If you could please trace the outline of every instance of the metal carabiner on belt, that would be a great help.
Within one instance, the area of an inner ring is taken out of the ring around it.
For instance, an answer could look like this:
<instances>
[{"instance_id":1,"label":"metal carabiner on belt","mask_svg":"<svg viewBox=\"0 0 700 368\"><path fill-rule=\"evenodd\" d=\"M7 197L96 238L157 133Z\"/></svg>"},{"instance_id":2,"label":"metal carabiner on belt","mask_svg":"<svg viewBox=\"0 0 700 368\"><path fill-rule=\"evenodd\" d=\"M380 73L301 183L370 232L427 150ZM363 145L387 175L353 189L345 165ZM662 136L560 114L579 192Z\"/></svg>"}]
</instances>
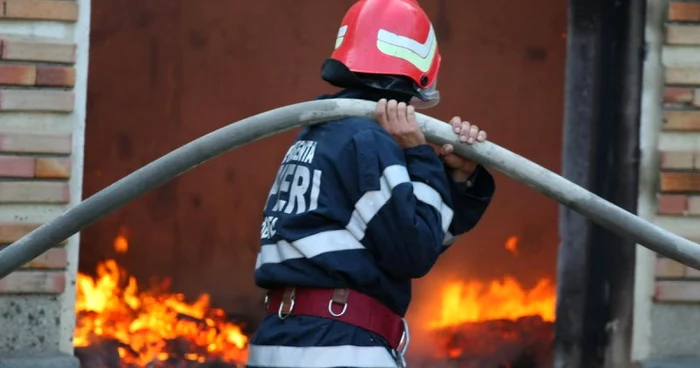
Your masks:
<instances>
[{"instance_id":1,"label":"metal carabiner on belt","mask_svg":"<svg viewBox=\"0 0 700 368\"><path fill-rule=\"evenodd\" d=\"M283 313L283 310L285 305L284 301L280 302L280 306L279 306L277 314L279 319L283 320L290 316L292 312L294 309L295 304L295 300L291 299L291 300L288 313Z\"/></svg>"},{"instance_id":2,"label":"metal carabiner on belt","mask_svg":"<svg viewBox=\"0 0 700 368\"><path fill-rule=\"evenodd\" d=\"M395 351L397 364L398 364L399 368L406 368L405 352L406 353L410 343L410 336L408 324L405 318L402 318L402 322L404 329L399 343Z\"/></svg>"}]
</instances>

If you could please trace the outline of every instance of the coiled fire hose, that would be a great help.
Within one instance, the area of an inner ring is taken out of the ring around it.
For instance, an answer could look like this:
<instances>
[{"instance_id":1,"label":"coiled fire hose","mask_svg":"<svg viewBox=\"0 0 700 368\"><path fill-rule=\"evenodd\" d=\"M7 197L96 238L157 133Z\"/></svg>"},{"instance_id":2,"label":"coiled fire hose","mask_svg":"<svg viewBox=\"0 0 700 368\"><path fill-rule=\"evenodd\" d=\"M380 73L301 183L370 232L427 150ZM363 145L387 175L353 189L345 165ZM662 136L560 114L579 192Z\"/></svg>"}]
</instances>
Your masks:
<instances>
[{"instance_id":1,"label":"coiled fire hose","mask_svg":"<svg viewBox=\"0 0 700 368\"><path fill-rule=\"evenodd\" d=\"M115 211L138 197L195 167L230 150L273 135L293 129L351 116L374 118L375 102L351 99L330 99L298 103L259 114L221 128L197 139L161 157L109 186L23 237L0 251L0 279L101 218ZM630 213L556 174L526 159L491 142L468 145L460 143L450 125L425 115L416 114L419 125L429 142L440 145L450 143L454 145L456 153L496 170L538 191L581 214L602 226L658 253L694 268L700 269L700 245L674 234Z\"/></svg>"}]
</instances>

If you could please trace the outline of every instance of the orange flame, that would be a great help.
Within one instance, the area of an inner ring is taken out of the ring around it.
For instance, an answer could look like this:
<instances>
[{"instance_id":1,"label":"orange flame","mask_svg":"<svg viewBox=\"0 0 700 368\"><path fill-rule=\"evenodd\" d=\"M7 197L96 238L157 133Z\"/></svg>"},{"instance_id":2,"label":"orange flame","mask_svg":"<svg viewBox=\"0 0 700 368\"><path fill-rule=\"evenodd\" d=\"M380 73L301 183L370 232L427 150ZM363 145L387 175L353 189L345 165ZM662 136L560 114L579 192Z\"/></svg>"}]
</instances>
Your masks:
<instances>
[{"instance_id":1,"label":"orange flame","mask_svg":"<svg viewBox=\"0 0 700 368\"><path fill-rule=\"evenodd\" d=\"M505 246L505 249L509 251L511 253L516 256L518 255L518 242L519 240L517 236L512 236L507 239Z\"/></svg>"},{"instance_id":2,"label":"orange flame","mask_svg":"<svg viewBox=\"0 0 700 368\"><path fill-rule=\"evenodd\" d=\"M488 285L475 281L464 282L460 281L450 282L444 286L440 308L436 320L429 322L429 328L436 329L459 325L464 323L502 319L516 319L527 316L540 315L544 321L553 321L555 317L556 294L554 285L547 279L541 279L531 290L524 290L520 284L511 276L505 276L502 281L491 281Z\"/></svg>"},{"instance_id":3,"label":"orange flame","mask_svg":"<svg viewBox=\"0 0 700 368\"><path fill-rule=\"evenodd\" d=\"M114 239L113 243L113 247L116 253L127 253L129 248L129 244L127 236L127 230L124 226L119 229L119 233L118 236Z\"/></svg>"},{"instance_id":4,"label":"orange flame","mask_svg":"<svg viewBox=\"0 0 700 368\"><path fill-rule=\"evenodd\" d=\"M126 237L122 235L120 235L115 238L113 246L115 251L118 253L127 253L128 251L129 245L128 241Z\"/></svg>"},{"instance_id":5,"label":"orange flame","mask_svg":"<svg viewBox=\"0 0 700 368\"><path fill-rule=\"evenodd\" d=\"M182 294L168 293L165 287L139 292L136 279L127 275L125 271L113 260L108 260L98 265L96 278L80 273L77 282L77 292L76 311L78 320L74 336L74 346L79 347L87 346L105 340L113 340L123 344L118 350L123 363L145 366L154 362L167 360L170 356L167 343L176 339L184 339L191 351L185 354L184 359L202 362L207 358L217 358L228 363L245 362L247 358L247 338L238 326L227 321L223 310L211 308L209 295L203 294L193 303L187 303ZM115 241L115 245L122 243Z\"/></svg>"},{"instance_id":6,"label":"orange flame","mask_svg":"<svg viewBox=\"0 0 700 368\"><path fill-rule=\"evenodd\" d=\"M541 278L532 289L526 290L513 276L506 275L500 280L494 280L488 283L476 281L454 281L444 284L440 303L437 307L436 318L428 323L429 328L435 330L457 326L467 323L494 320L515 320L523 317L538 316L544 321L551 322L555 320L556 297L556 287L548 278ZM518 237L510 236L505 243L505 249L514 254L518 254Z\"/></svg>"},{"instance_id":7,"label":"orange flame","mask_svg":"<svg viewBox=\"0 0 700 368\"><path fill-rule=\"evenodd\" d=\"M214 357L228 363L241 363L247 360L248 337L243 334L240 327L227 321L224 311L211 307L209 294L202 294L192 303L186 302L182 294L168 292L167 287L156 287L143 291L139 290L136 279L130 275L113 260L108 260L98 265L96 278L79 272L77 283L77 300L76 304L77 324L74 337L74 346L79 347L88 346L106 340L114 340L122 345L118 350L123 363L144 366L169 359L172 351L168 347L168 342L178 339L186 340L190 351L179 358L201 362ZM555 321L556 287L550 280L543 278L530 290L523 288L514 277L506 275L502 279L485 283L477 281L452 281L444 284L440 301L433 320L427 324L430 330L442 330L467 323L494 320L512 320L529 316L539 316L545 321ZM116 252L123 253L128 252L129 244L125 231L120 231L113 244ZM506 239L505 248L514 255L518 255L518 238L513 236ZM443 353L454 359L463 353L458 347Z\"/></svg>"}]
</instances>

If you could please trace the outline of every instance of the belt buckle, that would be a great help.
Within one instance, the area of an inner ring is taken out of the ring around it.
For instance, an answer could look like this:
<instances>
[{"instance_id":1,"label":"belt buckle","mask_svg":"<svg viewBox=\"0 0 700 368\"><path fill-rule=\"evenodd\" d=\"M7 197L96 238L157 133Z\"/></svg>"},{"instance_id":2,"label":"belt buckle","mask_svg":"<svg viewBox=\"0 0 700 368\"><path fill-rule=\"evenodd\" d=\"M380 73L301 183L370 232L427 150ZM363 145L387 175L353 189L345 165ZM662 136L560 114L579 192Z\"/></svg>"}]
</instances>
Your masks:
<instances>
[{"instance_id":1,"label":"belt buckle","mask_svg":"<svg viewBox=\"0 0 700 368\"><path fill-rule=\"evenodd\" d=\"M397 362L401 368L406 368L405 354L409 346L410 342L410 334L408 324L405 318L402 318L401 321L402 321L403 329L402 335L398 345L396 349Z\"/></svg>"}]
</instances>

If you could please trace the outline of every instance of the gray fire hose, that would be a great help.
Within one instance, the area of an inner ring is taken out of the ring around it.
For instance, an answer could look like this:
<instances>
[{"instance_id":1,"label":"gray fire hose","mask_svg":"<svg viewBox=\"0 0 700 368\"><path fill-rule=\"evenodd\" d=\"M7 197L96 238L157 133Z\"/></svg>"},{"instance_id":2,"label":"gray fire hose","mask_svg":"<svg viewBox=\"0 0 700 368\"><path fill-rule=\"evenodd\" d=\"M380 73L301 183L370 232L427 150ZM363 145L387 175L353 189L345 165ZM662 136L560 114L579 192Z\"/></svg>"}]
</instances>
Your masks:
<instances>
[{"instance_id":1,"label":"gray fire hose","mask_svg":"<svg viewBox=\"0 0 700 368\"><path fill-rule=\"evenodd\" d=\"M0 251L0 279L86 227L138 197L178 176L202 163L240 146L292 129L350 116L374 117L375 102L349 99L335 99L299 103L265 112L226 126L187 144L150 163L99 192ZM457 154L469 158L525 184L589 218L593 221L656 252L700 270L700 245L669 232L618 207L548 170L518 155L490 142L468 145L460 143L450 125L422 114L418 114L419 125L429 141L440 145L452 142Z\"/></svg>"}]
</instances>

